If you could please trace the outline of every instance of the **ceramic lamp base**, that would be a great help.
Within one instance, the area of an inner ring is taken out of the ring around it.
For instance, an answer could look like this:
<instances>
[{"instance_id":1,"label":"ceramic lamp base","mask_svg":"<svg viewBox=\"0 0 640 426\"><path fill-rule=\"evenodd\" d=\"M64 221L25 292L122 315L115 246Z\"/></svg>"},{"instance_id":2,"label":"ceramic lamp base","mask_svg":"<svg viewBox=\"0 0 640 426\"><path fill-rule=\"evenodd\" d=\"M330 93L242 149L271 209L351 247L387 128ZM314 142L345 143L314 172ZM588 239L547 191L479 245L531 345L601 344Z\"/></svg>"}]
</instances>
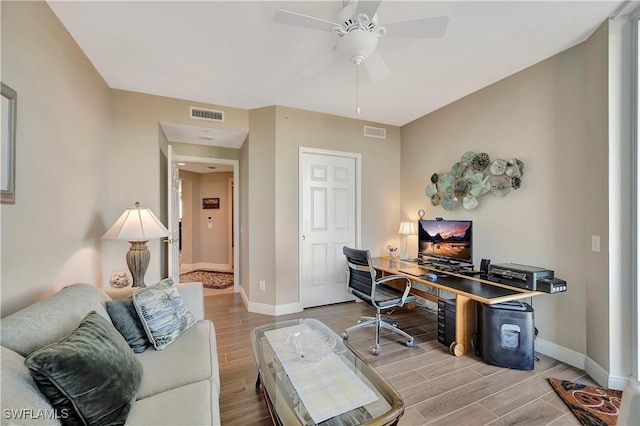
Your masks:
<instances>
[{"instance_id":1,"label":"ceramic lamp base","mask_svg":"<svg viewBox=\"0 0 640 426\"><path fill-rule=\"evenodd\" d=\"M144 277L150 261L150 252L146 246L146 241L130 241L131 246L126 255L127 264L133 279L132 287L145 287Z\"/></svg>"}]
</instances>

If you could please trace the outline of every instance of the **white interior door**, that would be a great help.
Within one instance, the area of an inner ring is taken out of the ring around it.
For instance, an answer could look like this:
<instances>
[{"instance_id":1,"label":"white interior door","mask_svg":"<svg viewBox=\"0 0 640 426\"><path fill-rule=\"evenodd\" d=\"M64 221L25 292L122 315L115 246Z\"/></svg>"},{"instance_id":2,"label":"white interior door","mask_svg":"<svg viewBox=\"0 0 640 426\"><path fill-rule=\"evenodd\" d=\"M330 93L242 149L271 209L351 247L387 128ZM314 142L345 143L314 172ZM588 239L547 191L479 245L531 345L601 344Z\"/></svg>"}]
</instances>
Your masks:
<instances>
[{"instance_id":1,"label":"white interior door","mask_svg":"<svg viewBox=\"0 0 640 426\"><path fill-rule=\"evenodd\" d=\"M179 263L179 174L177 162L173 160L172 146L169 144L167 153L168 181L168 222L167 227L169 232L168 243L168 276L173 279L174 283L178 283L180 270Z\"/></svg>"},{"instance_id":2,"label":"white interior door","mask_svg":"<svg viewBox=\"0 0 640 426\"><path fill-rule=\"evenodd\" d=\"M353 300L353 296L347 291L346 274L346 263L342 250L344 246L356 247L357 240L358 194L358 156L353 154L318 152L309 152L301 149L300 186L301 217L300 260L300 301L303 308Z\"/></svg>"}]
</instances>

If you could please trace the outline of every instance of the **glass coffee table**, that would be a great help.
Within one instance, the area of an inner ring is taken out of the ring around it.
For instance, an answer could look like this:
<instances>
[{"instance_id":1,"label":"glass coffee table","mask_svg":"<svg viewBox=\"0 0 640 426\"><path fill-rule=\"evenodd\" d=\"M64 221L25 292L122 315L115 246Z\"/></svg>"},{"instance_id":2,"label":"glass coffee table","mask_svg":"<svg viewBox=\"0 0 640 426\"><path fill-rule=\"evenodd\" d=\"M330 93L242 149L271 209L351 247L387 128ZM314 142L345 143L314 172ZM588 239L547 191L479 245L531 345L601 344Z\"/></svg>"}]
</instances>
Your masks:
<instances>
[{"instance_id":1,"label":"glass coffee table","mask_svg":"<svg viewBox=\"0 0 640 426\"><path fill-rule=\"evenodd\" d=\"M367 361L344 344L342 338L317 319L299 319L269 324L256 328L251 333L252 347L258 370L258 379L256 386L261 388L273 423L281 425L381 425L396 424L404 411L404 404L399 394ZM291 336L311 331L333 335L337 344L333 350L318 361L308 361L291 349Z\"/></svg>"}]
</instances>

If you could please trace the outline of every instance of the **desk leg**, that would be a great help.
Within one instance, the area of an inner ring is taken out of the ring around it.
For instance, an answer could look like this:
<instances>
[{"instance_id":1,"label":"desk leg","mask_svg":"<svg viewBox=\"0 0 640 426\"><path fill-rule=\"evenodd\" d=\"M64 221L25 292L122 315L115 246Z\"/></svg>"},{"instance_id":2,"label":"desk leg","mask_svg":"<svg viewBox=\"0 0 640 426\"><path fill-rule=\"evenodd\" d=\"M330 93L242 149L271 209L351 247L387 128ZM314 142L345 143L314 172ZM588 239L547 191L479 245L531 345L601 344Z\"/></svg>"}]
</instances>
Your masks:
<instances>
[{"instance_id":1,"label":"desk leg","mask_svg":"<svg viewBox=\"0 0 640 426\"><path fill-rule=\"evenodd\" d=\"M476 329L476 308L475 301L464 296L460 295L456 295L456 311L455 334L455 343L451 348L453 353L458 356L472 351L472 336Z\"/></svg>"}]
</instances>

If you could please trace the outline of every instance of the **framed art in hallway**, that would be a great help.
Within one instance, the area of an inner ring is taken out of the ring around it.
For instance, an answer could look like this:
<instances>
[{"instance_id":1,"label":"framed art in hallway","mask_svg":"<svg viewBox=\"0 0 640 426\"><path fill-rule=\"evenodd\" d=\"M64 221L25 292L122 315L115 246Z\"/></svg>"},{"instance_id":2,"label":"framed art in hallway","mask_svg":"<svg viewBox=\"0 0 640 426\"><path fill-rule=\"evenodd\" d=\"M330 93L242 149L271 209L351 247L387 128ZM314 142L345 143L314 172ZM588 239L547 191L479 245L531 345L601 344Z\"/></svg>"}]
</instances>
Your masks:
<instances>
[{"instance_id":1,"label":"framed art in hallway","mask_svg":"<svg viewBox=\"0 0 640 426\"><path fill-rule=\"evenodd\" d=\"M202 208L205 209L219 209L220 205L219 198L203 198L202 204Z\"/></svg>"},{"instance_id":2,"label":"framed art in hallway","mask_svg":"<svg viewBox=\"0 0 640 426\"><path fill-rule=\"evenodd\" d=\"M4 204L15 204L15 156L16 134L17 96L17 92L1 82L1 124L0 128L2 129L0 156L0 201Z\"/></svg>"}]
</instances>

